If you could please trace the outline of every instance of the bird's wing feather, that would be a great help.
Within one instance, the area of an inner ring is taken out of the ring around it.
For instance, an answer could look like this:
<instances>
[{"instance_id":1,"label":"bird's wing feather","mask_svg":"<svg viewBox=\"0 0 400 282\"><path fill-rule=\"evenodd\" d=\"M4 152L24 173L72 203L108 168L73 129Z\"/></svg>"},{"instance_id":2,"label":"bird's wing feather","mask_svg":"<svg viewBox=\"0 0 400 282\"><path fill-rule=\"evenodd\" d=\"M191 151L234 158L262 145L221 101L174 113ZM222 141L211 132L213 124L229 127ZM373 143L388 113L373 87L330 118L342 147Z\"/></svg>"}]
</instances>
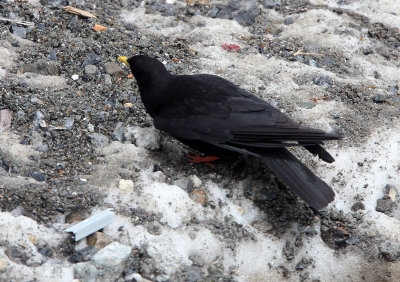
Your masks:
<instances>
[{"instance_id":1,"label":"bird's wing feather","mask_svg":"<svg viewBox=\"0 0 400 282\"><path fill-rule=\"evenodd\" d=\"M321 144L321 140L337 139L337 135L329 135L323 131L301 126L264 101L236 86L228 81L218 77L205 75L179 77L171 85L170 98L158 109L158 113L153 122L157 128L170 133L177 137L192 140L200 140L206 142L214 142L261 147L282 147L289 146L281 142L291 142L290 145L297 145L296 141L303 144ZM191 83L199 87L188 87ZM202 81L211 83L198 83ZM191 90L190 94L187 89Z\"/></svg>"}]
</instances>

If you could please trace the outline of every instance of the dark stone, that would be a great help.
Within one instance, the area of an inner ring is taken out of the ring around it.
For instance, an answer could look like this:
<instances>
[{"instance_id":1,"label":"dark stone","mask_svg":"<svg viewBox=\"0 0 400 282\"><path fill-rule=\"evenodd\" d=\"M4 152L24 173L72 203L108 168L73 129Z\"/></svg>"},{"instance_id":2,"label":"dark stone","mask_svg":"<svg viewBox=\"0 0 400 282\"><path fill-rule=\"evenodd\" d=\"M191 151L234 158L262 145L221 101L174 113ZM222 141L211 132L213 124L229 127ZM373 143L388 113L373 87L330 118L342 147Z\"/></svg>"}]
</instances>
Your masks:
<instances>
[{"instance_id":1,"label":"dark stone","mask_svg":"<svg viewBox=\"0 0 400 282\"><path fill-rule=\"evenodd\" d=\"M352 211L365 210L365 207L363 203L361 202L356 202L356 204L355 202L351 208Z\"/></svg>"},{"instance_id":2,"label":"dark stone","mask_svg":"<svg viewBox=\"0 0 400 282\"><path fill-rule=\"evenodd\" d=\"M44 182L46 179L45 175L44 175L41 173L37 172L33 172L32 175L32 179L33 177L36 181L40 182Z\"/></svg>"},{"instance_id":3,"label":"dark stone","mask_svg":"<svg viewBox=\"0 0 400 282\"><path fill-rule=\"evenodd\" d=\"M333 249L339 249L344 248L348 245L347 244L348 235L344 233L341 229L334 228L334 227L330 228L324 227L326 228L321 228L321 238L325 243L328 246Z\"/></svg>"},{"instance_id":4,"label":"dark stone","mask_svg":"<svg viewBox=\"0 0 400 282\"><path fill-rule=\"evenodd\" d=\"M18 42L14 42L10 44L14 47L19 47L19 43Z\"/></svg>"},{"instance_id":5,"label":"dark stone","mask_svg":"<svg viewBox=\"0 0 400 282\"><path fill-rule=\"evenodd\" d=\"M286 25L290 25L294 23L294 19L292 17L288 17L290 18L286 18L284 21L285 26Z\"/></svg>"},{"instance_id":6,"label":"dark stone","mask_svg":"<svg viewBox=\"0 0 400 282\"><path fill-rule=\"evenodd\" d=\"M365 48L362 48L362 51L364 55L368 55L373 53L374 52L371 48L367 47L363 47Z\"/></svg>"},{"instance_id":7,"label":"dark stone","mask_svg":"<svg viewBox=\"0 0 400 282\"><path fill-rule=\"evenodd\" d=\"M44 24L40 23L37 23L36 26L37 30L42 31L46 30L45 29L45 28Z\"/></svg>"},{"instance_id":8,"label":"dark stone","mask_svg":"<svg viewBox=\"0 0 400 282\"><path fill-rule=\"evenodd\" d=\"M98 55L93 51L89 53L82 64L81 68L82 67L83 68L87 65L97 65L103 61L103 58L99 55Z\"/></svg>"},{"instance_id":9,"label":"dark stone","mask_svg":"<svg viewBox=\"0 0 400 282\"><path fill-rule=\"evenodd\" d=\"M27 256L20 251L17 247L13 247L6 249L4 252L10 260L14 262L15 263L20 264L27 265Z\"/></svg>"},{"instance_id":10,"label":"dark stone","mask_svg":"<svg viewBox=\"0 0 400 282\"><path fill-rule=\"evenodd\" d=\"M268 0L264 0L262 4L264 8L269 9L274 9L278 4L278 3Z\"/></svg>"},{"instance_id":11,"label":"dark stone","mask_svg":"<svg viewBox=\"0 0 400 282\"><path fill-rule=\"evenodd\" d=\"M296 266L296 270L301 271L305 269L306 268L300 261Z\"/></svg>"},{"instance_id":12,"label":"dark stone","mask_svg":"<svg viewBox=\"0 0 400 282\"><path fill-rule=\"evenodd\" d=\"M130 31L135 31L136 29L136 28L133 24L129 23L127 23L126 25L125 23L125 28Z\"/></svg>"},{"instance_id":13,"label":"dark stone","mask_svg":"<svg viewBox=\"0 0 400 282\"><path fill-rule=\"evenodd\" d=\"M257 7L253 7L255 8L251 8L248 10L241 11L233 17L239 24L246 25L250 25L254 24L256 16L257 16L259 11L258 12Z\"/></svg>"},{"instance_id":14,"label":"dark stone","mask_svg":"<svg viewBox=\"0 0 400 282\"><path fill-rule=\"evenodd\" d=\"M326 58L328 59L323 59L322 62L324 64L328 66L329 66L333 67L337 65L337 64L334 60L330 59Z\"/></svg>"},{"instance_id":15,"label":"dark stone","mask_svg":"<svg viewBox=\"0 0 400 282\"><path fill-rule=\"evenodd\" d=\"M386 214L390 214L392 211L394 203L393 202L390 198L390 197L386 195L380 199L377 200L376 212L377 211Z\"/></svg>"},{"instance_id":16,"label":"dark stone","mask_svg":"<svg viewBox=\"0 0 400 282\"><path fill-rule=\"evenodd\" d=\"M208 17L215 18L217 15L219 11L220 10L216 7L211 8L207 13L206 16Z\"/></svg>"},{"instance_id":17,"label":"dark stone","mask_svg":"<svg viewBox=\"0 0 400 282\"><path fill-rule=\"evenodd\" d=\"M386 242L381 245L383 246L379 246L379 250L380 254L386 261L391 262L392 262L399 259L400 257L400 244L398 243Z\"/></svg>"},{"instance_id":18,"label":"dark stone","mask_svg":"<svg viewBox=\"0 0 400 282\"><path fill-rule=\"evenodd\" d=\"M160 166L159 164L155 164L153 168L153 172L155 172L159 171L163 172L163 170Z\"/></svg>"},{"instance_id":19,"label":"dark stone","mask_svg":"<svg viewBox=\"0 0 400 282\"><path fill-rule=\"evenodd\" d=\"M39 253L46 257L51 257L49 258L53 257L53 252L50 248L42 247L44 248L39 248Z\"/></svg>"},{"instance_id":20,"label":"dark stone","mask_svg":"<svg viewBox=\"0 0 400 282\"><path fill-rule=\"evenodd\" d=\"M316 85L325 87L331 85L333 81L332 80L329 76L322 76L316 79L314 79L314 84Z\"/></svg>"},{"instance_id":21,"label":"dark stone","mask_svg":"<svg viewBox=\"0 0 400 282\"><path fill-rule=\"evenodd\" d=\"M227 3L227 7L230 9L235 10L239 10L241 7L241 3L244 1L240 0L231 0Z\"/></svg>"}]
</instances>

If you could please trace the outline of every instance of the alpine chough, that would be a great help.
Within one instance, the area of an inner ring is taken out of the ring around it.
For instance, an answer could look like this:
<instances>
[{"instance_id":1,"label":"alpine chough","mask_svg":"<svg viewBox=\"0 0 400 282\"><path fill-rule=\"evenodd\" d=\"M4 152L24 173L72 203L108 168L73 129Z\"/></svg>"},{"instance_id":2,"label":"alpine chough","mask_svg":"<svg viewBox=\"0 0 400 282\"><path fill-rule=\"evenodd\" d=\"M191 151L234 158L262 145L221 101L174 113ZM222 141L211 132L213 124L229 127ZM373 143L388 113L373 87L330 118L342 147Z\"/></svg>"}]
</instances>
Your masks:
<instances>
[{"instance_id":1,"label":"alpine chough","mask_svg":"<svg viewBox=\"0 0 400 282\"><path fill-rule=\"evenodd\" d=\"M307 150L327 162L332 163L335 159L321 146L325 140L336 140L342 138L336 134L330 133L300 125L266 102L225 79L218 76L206 74L188 75L171 75L162 63L154 58L143 55L138 55L130 58L124 57L117 58L130 68L138 84L141 98L147 112L153 119L155 127L160 130L168 133L182 142L194 148L206 153L210 151L228 151L253 156L262 159L274 173L290 188L305 200L307 204L316 209L325 208L334 198L335 194L331 188L286 149L290 146L302 146Z\"/></svg>"}]
</instances>

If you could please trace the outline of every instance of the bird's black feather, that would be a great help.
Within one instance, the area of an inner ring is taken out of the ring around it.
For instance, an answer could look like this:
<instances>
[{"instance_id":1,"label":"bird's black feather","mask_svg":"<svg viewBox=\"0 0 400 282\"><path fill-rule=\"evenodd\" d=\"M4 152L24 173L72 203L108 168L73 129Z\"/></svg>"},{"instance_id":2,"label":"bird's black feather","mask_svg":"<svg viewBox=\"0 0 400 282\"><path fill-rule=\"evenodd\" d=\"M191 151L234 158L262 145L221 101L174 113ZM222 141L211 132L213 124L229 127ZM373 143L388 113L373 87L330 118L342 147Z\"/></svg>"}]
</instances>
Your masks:
<instances>
[{"instance_id":1,"label":"bird's black feather","mask_svg":"<svg viewBox=\"0 0 400 282\"><path fill-rule=\"evenodd\" d=\"M289 146L302 146L325 161L330 162L334 161L333 157L321 146L325 140L338 140L340 136L300 125L266 102L226 80L218 76L205 74L195 75L171 75L159 60L142 55L132 57L128 61L139 86L141 97L147 111L153 118L155 127L170 134L185 143L192 145L196 144L203 148L220 148L238 153L252 155L263 160L279 178L306 201L310 206L319 209L325 206L334 199L334 193L330 187L307 168L285 148Z\"/></svg>"}]
</instances>

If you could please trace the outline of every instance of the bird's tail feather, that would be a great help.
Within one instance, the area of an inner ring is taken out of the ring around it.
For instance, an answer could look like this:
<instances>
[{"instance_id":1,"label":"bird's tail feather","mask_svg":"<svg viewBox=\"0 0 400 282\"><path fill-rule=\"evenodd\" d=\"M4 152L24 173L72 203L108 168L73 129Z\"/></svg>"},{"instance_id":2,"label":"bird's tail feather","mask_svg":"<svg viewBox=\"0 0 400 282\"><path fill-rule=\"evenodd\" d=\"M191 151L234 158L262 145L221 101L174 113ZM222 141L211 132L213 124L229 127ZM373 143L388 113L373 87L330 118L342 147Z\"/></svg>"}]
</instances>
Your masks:
<instances>
[{"instance_id":1,"label":"bird's tail feather","mask_svg":"<svg viewBox=\"0 0 400 282\"><path fill-rule=\"evenodd\" d=\"M290 188L302 198L307 204L316 209L321 209L327 206L330 202L334 200L335 194L333 190L322 180L303 164L292 154L286 148L275 148L266 150L264 149L254 148L251 150L240 148L225 144L216 144L215 145L222 148L244 154L250 155L262 159L275 174Z\"/></svg>"},{"instance_id":2,"label":"bird's tail feather","mask_svg":"<svg viewBox=\"0 0 400 282\"><path fill-rule=\"evenodd\" d=\"M318 144L313 144L315 145L304 145L304 148L314 155L316 155L321 159L326 162L331 163L335 161L335 160L322 146Z\"/></svg>"},{"instance_id":3,"label":"bird's tail feather","mask_svg":"<svg viewBox=\"0 0 400 282\"><path fill-rule=\"evenodd\" d=\"M301 197L304 199L307 204L316 209L320 209L325 207L333 200L335 195L333 190L322 180L303 164L292 154L287 149L272 149L274 150L269 150L262 154L261 158L276 175L290 188Z\"/></svg>"}]
</instances>

